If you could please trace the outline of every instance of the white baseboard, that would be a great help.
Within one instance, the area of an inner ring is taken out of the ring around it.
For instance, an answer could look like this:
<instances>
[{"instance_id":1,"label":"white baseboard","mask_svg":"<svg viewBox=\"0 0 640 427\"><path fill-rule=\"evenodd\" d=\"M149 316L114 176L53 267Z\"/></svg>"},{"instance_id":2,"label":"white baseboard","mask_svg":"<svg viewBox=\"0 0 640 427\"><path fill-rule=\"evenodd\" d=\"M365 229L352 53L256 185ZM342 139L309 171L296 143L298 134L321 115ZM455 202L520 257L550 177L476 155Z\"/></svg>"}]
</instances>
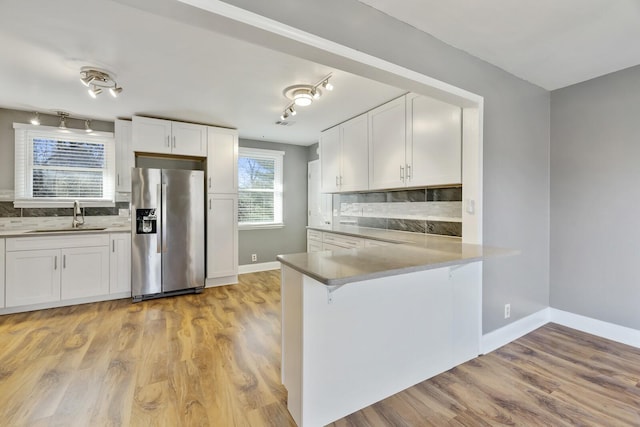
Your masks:
<instances>
[{"instance_id":1,"label":"white baseboard","mask_svg":"<svg viewBox=\"0 0 640 427\"><path fill-rule=\"evenodd\" d=\"M207 288L227 285L234 284L238 283L238 275L230 275L232 276L227 276L215 278L207 278L205 281L205 287Z\"/></svg>"},{"instance_id":2,"label":"white baseboard","mask_svg":"<svg viewBox=\"0 0 640 427\"><path fill-rule=\"evenodd\" d=\"M272 270L276 269L280 269L280 261L272 261L274 262L269 262L253 264L241 265L239 266L238 271L239 274L253 273L256 272Z\"/></svg>"},{"instance_id":3,"label":"white baseboard","mask_svg":"<svg viewBox=\"0 0 640 427\"><path fill-rule=\"evenodd\" d=\"M556 323L564 326L585 332L594 335L638 348L640 348L640 330L638 330L591 318L552 308L550 308L550 322Z\"/></svg>"},{"instance_id":4,"label":"white baseboard","mask_svg":"<svg viewBox=\"0 0 640 427\"><path fill-rule=\"evenodd\" d=\"M516 321L510 324L489 333L483 335L481 341L481 353L486 354L491 352L523 336L548 323L550 318L549 308L546 308Z\"/></svg>"}]
</instances>

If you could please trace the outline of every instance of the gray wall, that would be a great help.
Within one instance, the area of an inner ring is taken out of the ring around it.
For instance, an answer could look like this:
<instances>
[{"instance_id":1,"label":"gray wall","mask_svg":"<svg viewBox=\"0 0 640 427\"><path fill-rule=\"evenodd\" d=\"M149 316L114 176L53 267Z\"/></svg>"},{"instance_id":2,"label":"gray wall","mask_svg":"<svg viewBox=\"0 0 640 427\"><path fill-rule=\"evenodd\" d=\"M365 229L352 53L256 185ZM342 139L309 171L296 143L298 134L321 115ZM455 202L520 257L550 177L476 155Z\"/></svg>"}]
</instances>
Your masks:
<instances>
[{"instance_id":1,"label":"gray wall","mask_svg":"<svg viewBox=\"0 0 640 427\"><path fill-rule=\"evenodd\" d=\"M260 141L239 139L239 147L260 148L284 151L283 168L284 191L283 198L283 215L284 227L271 229L239 230L239 265L251 264L251 254L257 254L258 263L275 261L278 254L306 252L307 197L307 147Z\"/></svg>"},{"instance_id":2,"label":"gray wall","mask_svg":"<svg viewBox=\"0 0 640 427\"><path fill-rule=\"evenodd\" d=\"M640 329L640 318L638 307L640 300L640 271L638 264L640 229L637 224L640 213L639 193L640 171L640 66L628 69L555 91L551 95L551 293L550 302L552 307L597 319L633 328Z\"/></svg>"},{"instance_id":3,"label":"gray wall","mask_svg":"<svg viewBox=\"0 0 640 427\"><path fill-rule=\"evenodd\" d=\"M20 123L29 124L35 112L4 109L0 108L0 190L14 190L14 154L15 136L13 127L13 123ZM97 131L114 132L114 126L113 122L91 121L91 128ZM59 126L59 117L54 115L40 114L41 125L46 126ZM69 118L66 122L69 128L84 129L85 125L83 120Z\"/></svg>"},{"instance_id":4,"label":"gray wall","mask_svg":"<svg viewBox=\"0 0 640 427\"><path fill-rule=\"evenodd\" d=\"M355 0L275 0L267 2L258 0L225 0L230 3L276 20L468 90L485 97L484 136L484 219L483 228L485 244L520 249L521 255L485 262L483 284L483 328L486 333L548 306L549 298L549 92L515 77L498 68L438 40ZM512 303L512 315L508 321L503 319L504 303Z\"/></svg>"}]
</instances>

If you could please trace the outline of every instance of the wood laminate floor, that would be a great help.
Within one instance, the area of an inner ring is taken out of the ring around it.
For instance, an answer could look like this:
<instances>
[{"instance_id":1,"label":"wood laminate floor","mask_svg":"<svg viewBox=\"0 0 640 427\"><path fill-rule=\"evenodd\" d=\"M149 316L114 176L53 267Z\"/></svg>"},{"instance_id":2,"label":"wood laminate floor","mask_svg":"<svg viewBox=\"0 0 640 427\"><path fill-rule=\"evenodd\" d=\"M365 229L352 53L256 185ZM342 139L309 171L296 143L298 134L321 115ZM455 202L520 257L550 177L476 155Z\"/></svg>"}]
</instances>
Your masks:
<instances>
[{"instance_id":1,"label":"wood laminate floor","mask_svg":"<svg viewBox=\"0 0 640 427\"><path fill-rule=\"evenodd\" d=\"M201 295L188 295L133 304L128 299L11 315L0 316L0 426L294 426L286 408L286 391L280 383L280 310L279 271L242 275L238 285L206 289ZM413 387L332 424L337 427L354 426L491 426L496 425L547 426L640 426L640 350L598 338L556 325L550 324L506 346Z\"/></svg>"}]
</instances>

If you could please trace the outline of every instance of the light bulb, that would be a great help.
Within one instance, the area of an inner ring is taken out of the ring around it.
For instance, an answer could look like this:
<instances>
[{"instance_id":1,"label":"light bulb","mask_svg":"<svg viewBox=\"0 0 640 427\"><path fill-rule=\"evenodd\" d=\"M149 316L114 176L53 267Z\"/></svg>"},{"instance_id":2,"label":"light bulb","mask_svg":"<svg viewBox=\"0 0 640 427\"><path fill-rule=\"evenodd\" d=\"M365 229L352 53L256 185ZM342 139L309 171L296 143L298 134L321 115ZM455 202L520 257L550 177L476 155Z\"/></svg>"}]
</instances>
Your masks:
<instances>
[{"instance_id":1,"label":"light bulb","mask_svg":"<svg viewBox=\"0 0 640 427\"><path fill-rule=\"evenodd\" d=\"M290 108L289 106L289 111L291 116L295 116L297 113L297 112L293 107L292 105Z\"/></svg>"},{"instance_id":2,"label":"light bulb","mask_svg":"<svg viewBox=\"0 0 640 427\"><path fill-rule=\"evenodd\" d=\"M115 87L109 89L110 94L115 98L122 92L122 88L120 87L115 86Z\"/></svg>"},{"instance_id":3,"label":"light bulb","mask_svg":"<svg viewBox=\"0 0 640 427\"><path fill-rule=\"evenodd\" d=\"M323 86L326 90L331 91L332 91L334 87L327 79L323 84Z\"/></svg>"},{"instance_id":4,"label":"light bulb","mask_svg":"<svg viewBox=\"0 0 640 427\"><path fill-rule=\"evenodd\" d=\"M99 93L100 94L102 91L102 89L97 87L94 85L93 87L88 90L89 95L93 98L95 99Z\"/></svg>"},{"instance_id":5,"label":"light bulb","mask_svg":"<svg viewBox=\"0 0 640 427\"><path fill-rule=\"evenodd\" d=\"M35 116L30 120L30 123L33 125L40 125L39 114L38 112L35 112Z\"/></svg>"},{"instance_id":6,"label":"light bulb","mask_svg":"<svg viewBox=\"0 0 640 427\"><path fill-rule=\"evenodd\" d=\"M313 101L313 97L311 95L308 91L300 91L294 94L294 103L298 106L306 106L310 105Z\"/></svg>"},{"instance_id":7,"label":"light bulb","mask_svg":"<svg viewBox=\"0 0 640 427\"><path fill-rule=\"evenodd\" d=\"M90 126L90 122L92 121L88 120L85 120L85 131L88 133L93 131Z\"/></svg>"}]
</instances>

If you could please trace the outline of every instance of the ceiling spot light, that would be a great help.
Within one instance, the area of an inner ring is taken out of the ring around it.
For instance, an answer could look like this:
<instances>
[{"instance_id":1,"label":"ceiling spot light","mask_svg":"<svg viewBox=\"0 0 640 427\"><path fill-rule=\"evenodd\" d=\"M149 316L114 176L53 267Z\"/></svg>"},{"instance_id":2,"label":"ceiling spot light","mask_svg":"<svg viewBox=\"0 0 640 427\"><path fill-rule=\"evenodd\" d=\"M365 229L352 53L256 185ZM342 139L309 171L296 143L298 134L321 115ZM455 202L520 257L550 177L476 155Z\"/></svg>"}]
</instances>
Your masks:
<instances>
[{"instance_id":1,"label":"ceiling spot light","mask_svg":"<svg viewBox=\"0 0 640 427\"><path fill-rule=\"evenodd\" d=\"M36 111L34 116L30 121L30 123L33 125L40 125L39 113L37 112Z\"/></svg>"},{"instance_id":2,"label":"ceiling spot light","mask_svg":"<svg viewBox=\"0 0 640 427\"><path fill-rule=\"evenodd\" d=\"M88 90L89 95L93 98L95 99L102 91L102 89L94 85L93 87Z\"/></svg>"},{"instance_id":3,"label":"ceiling spot light","mask_svg":"<svg viewBox=\"0 0 640 427\"><path fill-rule=\"evenodd\" d=\"M59 111L57 113L60 118L60 122L58 128L61 129L66 130L67 128L66 122L66 118L69 117L69 114L65 112Z\"/></svg>"},{"instance_id":4,"label":"ceiling spot light","mask_svg":"<svg viewBox=\"0 0 640 427\"><path fill-rule=\"evenodd\" d=\"M303 90L298 90L294 95L294 103L299 106L309 106L313 102L313 98L309 91Z\"/></svg>"},{"instance_id":5,"label":"ceiling spot light","mask_svg":"<svg viewBox=\"0 0 640 427\"><path fill-rule=\"evenodd\" d=\"M297 112L294 107L305 107L311 105L313 101L319 99L322 95L322 90L332 90L333 86L329 81L333 74L329 74L313 85L301 84L290 86L283 90L283 95L291 101L285 108L281 116L281 120L285 120L289 115L294 116Z\"/></svg>"},{"instance_id":6,"label":"ceiling spot light","mask_svg":"<svg viewBox=\"0 0 640 427\"><path fill-rule=\"evenodd\" d=\"M89 133L93 131L90 125L91 121L92 120L85 120L85 132Z\"/></svg>"},{"instance_id":7,"label":"ceiling spot light","mask_svg":"<svg viewBox=\"0 0 640 427\"><path fill-rule=\"evenodd\" d=\"M83 67L80 72L80 80L84 86L89 87L88 92L91 97L95 98L104 90L108 89L111 95L115 98L123 91L122 87L118 85L113 74L108 72L90 67Z\"/></svg>"},{"instance_id":8,"label":"ceiling spot light","mask_svg":"<svg viewBox=\"0 0 640 427\"><path fill-rule=\"evenodd\" d=\"M123 89L120 87L109 88L109 93L110 93L112 97L117 98L120 93L121 93Z\"/></svg>"},{"instance_id":9,"label":"ceiling spot light","mask_svg":"<svg viewBox=\"0 0 640 427\"><path fill-rule=\"evenodd\" d=\"M329 81L329 79L327 79L322 83L322 87L328 91L332 91L334 88L334 87Z\"/></svg>"}]
</instances>

